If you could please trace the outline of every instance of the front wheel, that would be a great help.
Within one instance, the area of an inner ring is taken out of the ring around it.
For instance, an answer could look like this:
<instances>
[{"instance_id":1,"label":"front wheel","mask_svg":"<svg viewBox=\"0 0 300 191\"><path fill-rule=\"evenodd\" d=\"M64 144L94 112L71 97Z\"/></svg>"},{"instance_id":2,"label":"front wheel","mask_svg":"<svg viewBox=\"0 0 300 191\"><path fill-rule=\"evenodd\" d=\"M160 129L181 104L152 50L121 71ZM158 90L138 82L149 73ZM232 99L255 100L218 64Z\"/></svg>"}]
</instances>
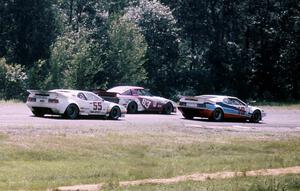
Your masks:
<instances>
[{"instance_id":1,"label":"front wheel","mask_svg":"<svg viewBox=\"0 0 300 191\"><path fill-rule=\"evenodd\" d=\"M119 107L116 106L112 108L109 114L109 119L114 120L118 120L118 119L121 115L121 111Z\"/></svg>"},{"instance_id":2,"label":"front wheel","mask_svg":"<svg viewBox=\"0 0 300 191\"><path fill-rule=\"evenodd\" d=\"M251 122L255 123L259 123L259 122L261 119L261 115L260 111L256 110L255 110L252 115L250 121Z\"/></svg>"},{"instance_id":3,"label":"front wheel","mask_svg":"<svg viewBox=\"0 0 300 191\"><path fill-rule=\"evenodd\" d=\"M79 107L78 109L77 105L73 104L70 104L67 108L64 114L65 117L69 119L74 119L78 118L79 114Z\"/></svg>"},{"instance_id":4,"label":"front wheel","mask_svg":"<svg viewBox=\"0 0 300 191\"><path fill-rule=\"evenodd\" d=\"M173 109L173 105L171 103L167 103L166 105L165 103L163 110L163 114L167 114L168 115L172 113Z\"/></svg>"},{"instance_id":5,"label":"front wheel","mask_svg":"<svg viewBox=\"0 0 300 191\"><path fill-rule=\"evenodd\" d=\"M215 121L219 122L223 120L224 116L223 112L220 108L216 108L213 112L211 119L214 121Z\"/></svg>"}]
</instances>

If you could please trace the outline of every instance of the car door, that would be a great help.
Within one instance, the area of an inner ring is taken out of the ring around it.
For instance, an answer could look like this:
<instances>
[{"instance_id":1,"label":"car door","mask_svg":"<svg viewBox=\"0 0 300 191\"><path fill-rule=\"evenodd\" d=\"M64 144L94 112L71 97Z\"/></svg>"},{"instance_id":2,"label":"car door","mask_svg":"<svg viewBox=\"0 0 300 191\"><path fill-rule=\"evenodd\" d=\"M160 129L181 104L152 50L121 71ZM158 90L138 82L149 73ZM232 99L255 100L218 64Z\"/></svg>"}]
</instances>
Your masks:
<instances>
[{"instance_id":1,"label":"car door","mask_svg":"<svg viewBox=\"0 0 300 191\"><path fill-rule=\"evenodd\" d=\"M146 110L151 110L155 109L153 107L153 100L152 100L150 95L152 95L143 89L138 89L137 92L137 94L139 98L141 104L145 109Z\"/></svg>"},{"instance_id":2,"label":"car door","mask_svg":"<svg viewBox=\"0 0 300 191\"><path fill-rule=\"evenodd\" d=\"M246 116L246 110L247 105L238 99L234 98L228 98L230 103L235 109L235 114L243 117Z\"/></svg>"},{"instance_id":3,"label":"car door","mask_svg":"<svg viewBox=\"0 0 300 191\"><path fill-rule=\"evenodd\" d=\"M104 100L95 94L90 92L84 93L85 97L86 95L89 110L89 114L92 115L105 115L107 111L108 105Z\"/></svg>"}]
</instances>

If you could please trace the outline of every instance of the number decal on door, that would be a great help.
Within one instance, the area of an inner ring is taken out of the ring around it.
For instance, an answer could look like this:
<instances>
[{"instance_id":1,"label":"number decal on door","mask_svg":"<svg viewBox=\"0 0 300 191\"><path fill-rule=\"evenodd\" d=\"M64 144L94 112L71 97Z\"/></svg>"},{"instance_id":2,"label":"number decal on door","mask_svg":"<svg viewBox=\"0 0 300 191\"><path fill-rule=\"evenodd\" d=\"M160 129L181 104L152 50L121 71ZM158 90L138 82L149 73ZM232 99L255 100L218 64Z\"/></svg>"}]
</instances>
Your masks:
<instances>
[{"instance_id":1,"label":"number decal on door","mask_svg":"<svg viewBox=\"0 0 300 191\"><path fill-rule=\"evenodd\" d=\"M151 103L151 101L146 99L143 99L142 101L142 105L146 108L148 109L150 107Z\"/></svg>"},{"instance_id":2,"label":"number decal on door","mask_svg":"<svg viewBox=\"0 0 300 191\"><path fill-rule=\"evenodd\" d=\"M93 110L96 111L101 111L102 109L102 107L101 102L93 102Z\"/></svg>"}]
</instances>

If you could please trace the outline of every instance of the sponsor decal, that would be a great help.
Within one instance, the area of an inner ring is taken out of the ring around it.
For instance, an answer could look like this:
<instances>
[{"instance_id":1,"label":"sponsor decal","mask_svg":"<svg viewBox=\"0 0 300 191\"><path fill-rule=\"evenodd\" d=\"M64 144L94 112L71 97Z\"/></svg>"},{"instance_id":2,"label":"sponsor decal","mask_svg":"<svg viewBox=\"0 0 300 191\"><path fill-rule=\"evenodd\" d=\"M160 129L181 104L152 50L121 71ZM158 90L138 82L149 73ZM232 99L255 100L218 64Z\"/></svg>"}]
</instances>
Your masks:
<instances>
[{"instance_id":1,"label":"sponsor decal","mask_svg":"<svg viewBox=\"0 0 300 191\"><path fill-rule=\"evenodd\" d=\"M99 111L93 111L89 112L93 114L94 113L102 113Z\"/></svg>"},{"instance_id":2,"label":"sponsor decal","mask_svg":"<svg viewBox=\"0 0 300 191\"><path fill-rule=\"evenodd\" d=\"M239 114L243 115L247 114L246 113L245 107L240 107L239 110Z\"/></svg>"}]
</instances>

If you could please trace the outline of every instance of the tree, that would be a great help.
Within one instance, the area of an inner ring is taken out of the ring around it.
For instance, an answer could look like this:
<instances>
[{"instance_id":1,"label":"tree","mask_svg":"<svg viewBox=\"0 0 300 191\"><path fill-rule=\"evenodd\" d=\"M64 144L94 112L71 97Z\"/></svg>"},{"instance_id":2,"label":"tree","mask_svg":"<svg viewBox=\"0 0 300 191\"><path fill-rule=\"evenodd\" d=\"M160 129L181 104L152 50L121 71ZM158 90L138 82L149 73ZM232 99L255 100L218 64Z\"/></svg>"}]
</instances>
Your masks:
<instances>
[{"instance_id":1,"label":"tree","mask_svg":"<svg viewBox=\"0 0 300 191\"><path fill-rule=\"evenodd\" d=\"M168 96L172 95L172 87L176 82L176 73L178 57L178 47L176 21L174 18L170 9L159 2L155 0L153 1L141 0L138 6L134 6L129 8L127 13L125 14L124 19L127 19L137 24L145 38L148 45L146 56L147 60L145 64L145 68L148 73L148 79L146 85L155 91L161 94Z\"/></svg>"},{"instance_id":2,"label":"tree","mask_svg":"<svg viewBox=\"0 0 300 191\"><path fill-rule=\"evenodd\" d=\"M49 88L65 88L84 89L88 90L96 86L95 84L94 77L98 72L103 70L102 63L98 61L92 51L94 47L93 42L88 39L88 31L81 30L81 33L72 33L74 32L66 33L64 36L60 37L52 47L51 56L49 60L51 68L50 69L51 72L46 83Z\"/></svg>"},{"instance_id":3,"label":"tree","mask_svg":"<svg viewBox=\"0 0 300 191\"><path fill-rule=\"evenodd\" d=\"M31 67L35 61L41 59L45 59L49 57L49 48L51 44L55 38L57 33L56 26L56 21L52 1L40 0L29 0L25 1L21 0L9 0L0 6L3 11L0 16L3 23L4 29L1 24L2 31L0 32L5 34L5 38L4 49L3 47L3 43L0 47L5 54L4 56L7 58L7 62L17 63L27 67ZM3 14L5 15L3 20Z\"/></svg>"},{"instance_id":4,"label":"tree","mask_svg":"<svg viewBox=\"0 0 300 191\"><path fill-rule=\"evenodd\" d=\"M146 72L144 68L145 61L145 56L147 49L147 45L143 36L136 27L135 25L127 21L121 19L117 19L111 23L109 34L109 42L108 61L104 74L110 77L108 84L108 86L119 84L139 84L146 79Z\"/></svg>"}]
</instances>

